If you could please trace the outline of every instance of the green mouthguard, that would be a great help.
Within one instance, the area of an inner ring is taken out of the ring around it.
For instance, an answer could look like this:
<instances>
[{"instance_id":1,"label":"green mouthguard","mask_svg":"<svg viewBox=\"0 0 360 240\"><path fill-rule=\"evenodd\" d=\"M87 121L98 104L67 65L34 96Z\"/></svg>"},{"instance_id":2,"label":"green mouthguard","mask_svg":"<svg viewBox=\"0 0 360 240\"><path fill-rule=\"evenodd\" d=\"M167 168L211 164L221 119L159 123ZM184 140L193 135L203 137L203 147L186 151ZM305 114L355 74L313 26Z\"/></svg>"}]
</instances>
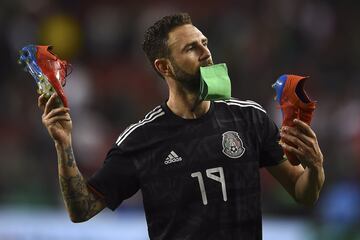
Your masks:
<instances>
[{"instance_id":1,"label":"green mouthguard","mask_svg":"<svg viewBox=\"0 0 360 240\"><path fill-rule=\"evenodd\" d=\"M200 67L200 100L223 100L230 99L231 95L231 84L226 64L222 62L221 64L217 64L204 67Z\"/></svg>"}]
</instances>

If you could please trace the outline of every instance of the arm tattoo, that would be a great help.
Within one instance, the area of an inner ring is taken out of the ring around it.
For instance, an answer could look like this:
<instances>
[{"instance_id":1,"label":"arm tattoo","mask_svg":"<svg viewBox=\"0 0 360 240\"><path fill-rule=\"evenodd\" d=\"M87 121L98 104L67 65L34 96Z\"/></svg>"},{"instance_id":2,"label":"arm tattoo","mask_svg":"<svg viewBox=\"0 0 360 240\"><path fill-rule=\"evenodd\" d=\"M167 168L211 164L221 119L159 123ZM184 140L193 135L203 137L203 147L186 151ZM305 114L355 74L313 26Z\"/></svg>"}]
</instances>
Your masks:
<instances>
[{"instance_id":1,"label":"arm tattoo","mask_svg":"<svg viewBox=\"0 0 360 240\"><path fill-rule=\"evenodd\" d=\"M66 149L65 148L66 157L67 161L66 159L66 165L69 167L75 167L75 161L73 151L71 147L70 147Z\"/></svg>"},{"instance_id":2,"label":"arm tattoo","mask_svg":"<svg viewBox=\"0 0 360 240\"><path fill-rule=\"evenodd\" d=\"M64 159L60 159L59 166L62 170L59 175L59 179L63 197L69 212L72 220L79 221L83 221L89 219L103 209L103 205L101 201L91 192L89 190L86 184L86 182L77 168L72 148L70 147L65 150Z\"/></svg>"},{"instance_id":3,"label":"arm tattoo","mask_svg":"<svg viewBox=\"0 0 360 240\"><path fill-rule=\"evenodd\" d=\"M64 199L71 215L77 219L87 220L93 216L101 210L100 205L99 207L98 201L92 193L89 193L85 182L80 174L75 176L69 177L60 176L60 183Z\"/></svg>"}]
</instances>

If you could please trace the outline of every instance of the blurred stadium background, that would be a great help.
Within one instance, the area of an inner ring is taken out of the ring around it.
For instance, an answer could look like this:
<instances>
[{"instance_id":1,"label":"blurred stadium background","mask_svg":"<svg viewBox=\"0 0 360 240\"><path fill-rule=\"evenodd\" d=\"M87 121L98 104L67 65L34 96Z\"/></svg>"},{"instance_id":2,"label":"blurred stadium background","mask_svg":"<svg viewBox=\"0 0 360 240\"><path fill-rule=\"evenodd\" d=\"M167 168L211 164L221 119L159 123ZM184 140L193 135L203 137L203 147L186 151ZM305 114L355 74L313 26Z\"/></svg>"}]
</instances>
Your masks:
<instances>
[{"instance_id":1,"label":"blurred stadium background","mask_svg":"<svg viewBox=\"0 0 360 240\"><path fill-rule=\"evenodd\" d=\"M3 109L0 113L0 240L77 239L148 239L140 192L114 213L107 210L86 223L74 224L67 218L59 191L54 145L41 124L41 113L37 108L37 96L33 79L17 65L18 51L23 46L31 43L54 46L54 52L71 62L74 69L68 80L65 90L69 98L74 127L73 140L78 164L85 176L89 176L101 165L107 150L126 126L142 118L144 114L166 99L166 86L153 72L140 47L144 30L161 16L180 11L190 12L195 25L199 27L208 38L214 61L227 63L232 81L233 96L243 99L252 99L263 105L279 125L281 117L273 100L274 93L270 86L280 74L287 73L302 74L312 76L307 85L308 92L318 103L313 124L325 157L326 182L319 202L312 209L296 205L279 185L263 170L263 189L264 239L360 239L359 223L360 217L360 60L359 1L290 0L244 1L227 0L223 1L185 0L172 2L163 0L124 1L106 0L99 1L1 0L0 5L0 97Z\"/></svg>"}]
</instances>

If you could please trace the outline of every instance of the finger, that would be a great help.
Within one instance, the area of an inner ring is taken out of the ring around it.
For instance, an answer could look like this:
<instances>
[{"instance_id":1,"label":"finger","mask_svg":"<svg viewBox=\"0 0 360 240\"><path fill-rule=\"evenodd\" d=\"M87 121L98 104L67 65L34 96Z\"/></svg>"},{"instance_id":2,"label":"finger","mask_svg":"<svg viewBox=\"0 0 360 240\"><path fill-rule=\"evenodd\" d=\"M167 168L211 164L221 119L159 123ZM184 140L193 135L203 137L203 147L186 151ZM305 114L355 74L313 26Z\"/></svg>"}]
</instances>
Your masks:
<instances>
[{"instance_id":1,"label":"finger","mask_svg":"<svg viewBox=\"0 0 360 240\"><path fill-rule=\"evenodd\" d=\"M296 148L300 148L307 151L311 151L309 150L313 147L311 144L311 148L299 139L298 137L287 134L281 131L280 136L288 142L295 146Z\"/></svg>"},{"instance_id":2,"label":"finger","mask_svg":"<svg viewBox=\"0 0 360 240\"><path fill-rule=\"evenodd\" d=\"M300 131L299 130L299 129L292 127L283 127L281 130L282 133L288 134L290 135L298 138L307 145L310 146L314 146L315 144L313 143L315 143L314 139L306 135Z\"/></svg>"},{"instance_id":3,"label":"finger","mask_svg":"<svg viewBox=\"0 0 360 240\"><path fill-rule=\"evenodd\" d=\"M46 123L46 125L50 125L61 121L65 121L70 122L71 120L70 116L66 116L62 115L63 116L56 116L52 118L47 120Z\"/></svg>"},{"instance_id":4,"label":"finger","mask_svg":"<svg viewBox=\"0 0 360 240\"><path fill-rule=\"evenodd\" d=\"M71 117L68 113L64 115L56 115L50 118L47 118L42 121L46 124L44 125L51 123L55 122L54 121L55 118L55 121L62 120L71 120Z\"/></svg>"},{"instance_id":5,"label":"finger","mask_svg":"<svg viewBox=\"0 0 360 240\"><path fill-rule=\"evenodd\" d=\"M315 151L321 150L320 149L317 139L316 133L312 130L310 126L304 122L298 119L294 119L295 126L299 128L302 131L308 136L312 139L312 143L310 143L314 146L312 147L316 150Z\"/></svg>"},{"instance_id":6,"label":"finger","mask_svg":"<svg viewBox=\"0 0 360 240\"><path fill-rule=\"evenodd\" d=\"M287 141L288 145L284 142L288 147L288 149L298 157L299 160L300 158L302 162L306 162L306 164L310 164L310 159L314 159L315 154L316 156L316 151L313 145L309 146L308 146L299 139L295 137L291 136L287 134L283 134L283 139ZM294 144L292 145L289 144Z\"/></svg>"},{"instance_id":7,"label":"finger","mask_svg":"<svg viewBox=\"0 0 360 240\"><path fill-rule=\"evenodd\" d=\"M38 107L42 110L44 111L45 105L48 99L46 98L45 94L43 94L39 96L38 101Z\"/></svg>"},{"instance_id":8,"label":"finger","mask_svg":"<svg viewBox=\"0 0 360 240\"><path fill-rule=\"evenodd\" d=\"M68 114L69 112L69 108L62 107L60 108L56 108L50 111L45 117L47 119L49 119L57 115L61 115Z\"/></svg>"},{"instance_id":9,"label":"finger","mask_svg":"<svg viewBox=\"0 0 360 240\"><path fill-rule=\"evenodd\" d=\"M47 102L45 106L44 114L47 115L56 105L55 103L57 95L56 93L53 93Z\"/></svg>"},{"instance_id":10,"label":"finger","mask_svg":"<svg viewBox=\"0 0 360 240\"><path fill-rule=\"evenodd\" d=\"M310 162L312 161L308 160L312 158L307 157L307 153L301 148L297 148L287 144L281 141L279 143L284 150L284 151L288 151L287 152L295 155L299 161L306 166L307 166L312 163Z\"/></svg>"},{"instance_id":11,"label":"finger","mask_svg":"<svg viewBox=\"0 0 360 240\"><path fill-rule=\"evenodd\" d=\"M279 141L279 143L283 149L287 151L288 152L293 153L299 156L303 156L304 154L298 149L294 147L289 145L282 141Z\"/></svg>"},{"instance_id":12,"label":"finger","mask_svg":"<svg viewBox=\"0 0 360 240\"><path fill-rule=\"evenodd\" d=\"M299 130L303 132L307 135L311 137L316 137L316 135L309 125L302 121L298 119L294 119L294 121L293 121L296 127L298 127Z\"/></svg>"}]
</instances>

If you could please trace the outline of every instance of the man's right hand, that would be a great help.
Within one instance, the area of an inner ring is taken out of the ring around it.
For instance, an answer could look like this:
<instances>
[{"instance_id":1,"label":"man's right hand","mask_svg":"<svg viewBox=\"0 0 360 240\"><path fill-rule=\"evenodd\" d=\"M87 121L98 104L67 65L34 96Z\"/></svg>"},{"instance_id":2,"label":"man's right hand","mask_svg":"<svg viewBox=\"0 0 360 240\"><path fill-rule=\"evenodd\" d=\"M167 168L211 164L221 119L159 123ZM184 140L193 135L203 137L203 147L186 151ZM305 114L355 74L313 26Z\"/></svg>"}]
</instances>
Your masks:
<instances>
[{"instance_id":1,"label":"man's right hand","mask_svg":"<svg viewBox=\"0 0 360 240\"><path fill-rule=\"evenodd\" d=\"M71 139L72 123L68 108L61 106L59 106L57 98L59 98L55 92L48 100L43 94L38 99L38 104L39 108L43 110L42 118L42 122L47 129L50 135L55 142L61 145L71 145Z\"/></svg>"}]
</instances>

